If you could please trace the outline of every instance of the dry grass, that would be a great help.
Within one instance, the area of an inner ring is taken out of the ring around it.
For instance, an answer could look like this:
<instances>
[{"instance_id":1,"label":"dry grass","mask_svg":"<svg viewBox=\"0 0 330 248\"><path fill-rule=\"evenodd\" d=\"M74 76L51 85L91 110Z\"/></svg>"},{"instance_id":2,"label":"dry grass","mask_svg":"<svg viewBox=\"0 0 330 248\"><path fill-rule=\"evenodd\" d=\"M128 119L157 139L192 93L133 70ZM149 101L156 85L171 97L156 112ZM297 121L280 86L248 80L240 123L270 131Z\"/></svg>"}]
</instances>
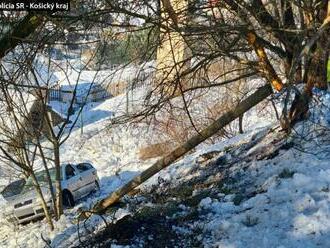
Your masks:
<instances>
[{"instance_id":1,"label":"dry grass","mask_svg":"<svg viewBox=\"0 0 330 248\"><path fill-rule=\"evenodd\" d=\"M107 91L114 97L124 93L126 90L128 83L125 81L116 81L118 82L113 82L109 83L107 87Z\"/></svg>"},{"instance_id":2,"label":"dry grass","mask_svg":"<svg viewBox=\"0 0 330 248\"><path fill-rule=\"evenodd\" d=\"M138 153L139 159L144 160L146 160L152 158L163 156L172 150L174 147L173 143L169 142L161 142L163 143L154 144L141 148Z\"/></svg>"}]
</instances>

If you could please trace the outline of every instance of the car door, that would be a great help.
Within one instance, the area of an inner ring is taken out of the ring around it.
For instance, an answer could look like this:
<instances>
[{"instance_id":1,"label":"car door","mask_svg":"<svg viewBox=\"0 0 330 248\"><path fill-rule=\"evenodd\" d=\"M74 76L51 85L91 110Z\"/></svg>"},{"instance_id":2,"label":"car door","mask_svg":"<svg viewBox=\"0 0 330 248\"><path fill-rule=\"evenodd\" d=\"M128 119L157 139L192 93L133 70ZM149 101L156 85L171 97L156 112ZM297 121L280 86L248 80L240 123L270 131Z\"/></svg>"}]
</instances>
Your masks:
<instances>
[{"instance_id":1,"label":"car door","mask_svg":"<svg viewBox=\"0 0 330 248\"><path fill-rule=\"evenodd\" d=\"M75 166L77 170L78 172L79 170L80 175L82 178L82 190L83 194L87 194L91 192L95 187L95 179L93 173L93 168L90 164L86 163L80 163Z\"/></svg>"},{"instance_id":2,"label":"car door","mask_svg":"<svg viewBox=\"0 0 330 248\"><path fill-rule=\"evenodd\" d=\"M82 182L81 178L79 174L74 167L70 164L69 164L65 166L65 177L67 188L73 195L73 196L75 199L79 199L80 198L82 194L81 189L82 185L81 181Z\"/></svg>"}]
</instances>

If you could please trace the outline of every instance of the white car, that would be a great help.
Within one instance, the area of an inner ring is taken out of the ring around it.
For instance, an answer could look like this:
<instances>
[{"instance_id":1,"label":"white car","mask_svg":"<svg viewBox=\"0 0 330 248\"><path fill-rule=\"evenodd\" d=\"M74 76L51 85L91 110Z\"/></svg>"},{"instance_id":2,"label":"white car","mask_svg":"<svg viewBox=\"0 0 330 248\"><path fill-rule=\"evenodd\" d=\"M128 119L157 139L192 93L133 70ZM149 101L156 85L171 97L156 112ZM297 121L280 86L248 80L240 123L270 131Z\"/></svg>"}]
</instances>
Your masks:
<instances>
[{"instance_id":1,"label":"white car","mask_svg":"<svg viewBox=\"0 0 330 248\"><path fill-rule=\"evenodd\" d=\"M63 204L70 207L74 206L76 201L94 191L99 190L99 180L96 169L89 163L82 163L78 164L66 164L61 166L61 184L63 196ZM10 210L10 220L17 223L24 223L40 217L44 216L44 212L39 197L35 191L31 177L27 179L27 180L22 190L18 195L9 197L7 199ZM41 189L50 211L52 211L53 207L50 190L54 190L55 189L49 189L46 177L46 171L40 171L35 174L38 181L41 186ZM55 169L53 168L49 170L52 181L55 179Z\"/></svg>"}]
</instances>

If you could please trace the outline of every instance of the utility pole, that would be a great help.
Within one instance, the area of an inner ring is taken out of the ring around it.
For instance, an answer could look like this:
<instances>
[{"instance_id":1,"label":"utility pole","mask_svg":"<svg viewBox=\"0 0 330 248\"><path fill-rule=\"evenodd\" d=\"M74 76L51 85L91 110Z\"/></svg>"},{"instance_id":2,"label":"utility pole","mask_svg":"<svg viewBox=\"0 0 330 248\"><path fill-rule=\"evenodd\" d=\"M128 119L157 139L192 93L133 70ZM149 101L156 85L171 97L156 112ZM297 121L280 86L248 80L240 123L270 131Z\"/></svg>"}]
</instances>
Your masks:
<instances>
[{"instance_id":1,"label":"utility pole","mask_svg":"<svg viewBox=\"0 0 330 248\"><path fill-rule=\"evenodd\" d=\"M83 124L84 126L83 119L83 106L80 113L80 124L81 130L80 128L81 132L81 135L83 135Z\"/></svg>"},{"instance_id":2,"label":"utility pole","mask_svg":"<svg viewBox=\"0 0 330 248\"><path fill-rule=\"evenodd\" d=\"M129 115L129 93L130 85L129 87L130 81L130 79L129 79L126 86L126 115Z\"/></svg>"}]
</instances>

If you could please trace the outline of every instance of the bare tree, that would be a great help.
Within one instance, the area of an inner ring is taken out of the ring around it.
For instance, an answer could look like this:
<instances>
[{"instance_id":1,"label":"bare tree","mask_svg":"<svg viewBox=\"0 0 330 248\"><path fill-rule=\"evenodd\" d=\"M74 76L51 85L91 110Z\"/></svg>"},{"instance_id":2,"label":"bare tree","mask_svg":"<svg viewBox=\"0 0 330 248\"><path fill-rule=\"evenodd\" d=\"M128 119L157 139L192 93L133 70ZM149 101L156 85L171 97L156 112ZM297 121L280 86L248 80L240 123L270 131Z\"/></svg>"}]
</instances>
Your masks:
<instances>
[{"instance_id":1,"label":"bare tree","mask_svg":"<svg viewBox=\"0 0 330 248\"><path fill-rule=\"evenodd\" d=\"M31 138L35 137L39 140L35 133L38 132L38 127L30 125L32 116L31 115L30 109L34 104L34 97L25 92L16 92L10 88L1 87L1 94L2 98L1 103L1 110L0 147L1 152L0 157L3 162L9 166L15 168L23 173L27 177L31 177L32 179L33 185L40 199L46 218L51 230L55 229L54 227L50 213L39 182L37 179L35 172L35 163L37 156L37 146L32 143L28 142ZM52 186L48 189L52 192Z\"/></svg>"},{"instance_id":2,"label":"bare tree","mask_svg":"<svg viewBox=\"0 0 330 248\"><path fill-rule=\"evenodd\" d=\"M55 23L55 19L49 21L49 17L42 15L35 15L30 13L22 17L13 17L15 24L0 37L0 41L3 45L0 50L1 61L0 86L2 95L1 106L2 114L1 143L2 159L8 163L19 168L26 177L33 177L38 194L42 199L42 193L35 177L35 170L41 168L36 168L35 161L40 162L45 170L52 199L55 218L59 219L63 211L61 180L61 159L60 148L69 137L76 125L96 80L98 75L96 72L93 79L81 98L79 106L76 104L81 74L94 59L95 54L85 60L82 68L75 69L68 59L64 59L61 63L50 57L40 60L40 56L54 47L61 46L63 52L71 53L66 47L80 42L78 37L86 35L86 32L80 32L74 41L67 43L61 35L66 27L64 21ZM62 71L69 84L71 91L65 112L61 112L62 116L52 110L49 104L49 95L53 88L58 86L52 70ZM69 80L68 70L75 70L78 74L77 79ZM42 204L52 229L53 227L46 204ZM53 165L55 169L55 180L51 178L49 170ZM34 34L35 29L44 31L43 35ZM70 25L81 24L81 19L73 21ZM76 114L72 116L75 107L77 109ZM48 27L42 25L47 22Z\"/></svg>"},{"instance_id":3,"label":"bare tree","mask_svg":"<svg viewBox=\"0 0 330 248\"><path fill-rule=\"evenodd\" d=\"M160 45L166 46L171 63L164 63L162 77L158 78L149 96L146 108L129 117L141 120L164 108L168 104L173 103L172 99L182 96L182 102L186 106L187 116L193 122L185 101L185 94L201 88L219 87L246 78L256 75L265 80L277 91L287 91L288 96L295 85L301 83L305 84L303 92L297 91L295 100L289 110L286 103L283 110L282 127L288 131L296 123L304 119L308 109L313 87L327 88L326 76L326 64L329 52L329 40L325 38L329 35L329 13L328 1L316 1L312 3L307 1L266 1L254 0L249 2L227 0L223 1L215 1L210 5L204 2L192 2L188 9L187 4L168 1L161 1L159 9L162 14L152 17L141 14L137 15L134 9L130 9L130 5L125 6L121 3L108 3L115 11L142 19L151 26L157 23L167 40ZM197 134L181 146L174 150L127 184L103 200L94 208L100 212L115 202L122 196L179 157L209 136L200 135L211 128L214 133L213 124L204 129L196 129ZM248 72L235 79L233 72L230 79L221 81L217 80L193 80L196 73L220 58L224 58L228 61L235 61ZM229 122L226 121L219 126L222 127L245 113L234 108L229 113L233 115ZM246 102L250 97L238 103L239 107L244 106L247 110L261 101L256 101L250 104ZM252 96L264 99L272 93L262 94L258 91ZM177 51L190 50L190 55L178 55ZM228 113L224 113L214 124L227 118ZM179 21L188 17L190 11L189 21ZM194 61L190 66L186 66L188 61Z\"/></svg>"}]
</instances>

